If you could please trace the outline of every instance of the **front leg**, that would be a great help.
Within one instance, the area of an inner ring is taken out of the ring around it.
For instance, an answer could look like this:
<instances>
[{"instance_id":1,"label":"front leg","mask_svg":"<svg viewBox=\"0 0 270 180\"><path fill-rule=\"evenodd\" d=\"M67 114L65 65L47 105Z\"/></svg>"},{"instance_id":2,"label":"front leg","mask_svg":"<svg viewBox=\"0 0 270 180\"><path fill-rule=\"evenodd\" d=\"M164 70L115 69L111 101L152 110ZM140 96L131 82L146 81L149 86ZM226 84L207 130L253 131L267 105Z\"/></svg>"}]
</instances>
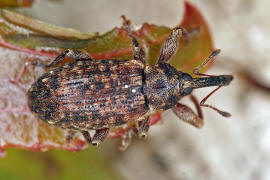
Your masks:
<instances>
[{"instance_id":1,"label":"front leg","mask_svg":"<svg viewBox=\"0 0 270 180\"><path fill-rule=\"evenodd\" d=\"M72 58L76 60L92 60L91 56L88 54L81 51L69 49L66 50L57 57L56 58L55 60L50 63L48 67L50 68L51 67L57 66L66 56L70 58Z\"/></svg>"},{"instance_id":2,"label":"front leg","mask_svg":"<svg viewBox=\"0 0 270 180\"><path fill-rule=\"evenodd\" d=\"M130 130L129 128L121 138L121 145L119 146L119 150L124 151L127 149L130 144L131 144L132 140L133 129L131 127Z\"/></svg>"},{"instance_id":3,"label":"front leg","mask_svg":"<svg viewBox=\"0 0 270 180\"><path fill-rule=\"evenodd\" d=\"M83 131L81 132L86 140L91 144L94 146L97 146L98 145L105 140L109 133L109 130L111 129L107 128L103 128L105 129L100 129L96 130L96 131L93 138L91 138L90 133L87 131Z\"/></svg>"},{"instance_id":4,"label":"front leg","mask_svg":"<svg viewBox=\"0 0 270 180\"><path fill-rule=\"evenodd\" d=\"M123 25L126 29L128 33L128 35L132 41L133 45L133 49L134 57L135 60L138 60L144 63L145 65L145 53L141 47L140 46L137 40L132 34L130 27L130 21L126 19L127 18L123 15L121 16L123 20Z\"/></svg>"},{"instance_id":5,"label":"front leg","mask_svg":"<svg viewBox=\"0 0 270 180\"><path fill-rule=\"evenodd\" d=\"M175 114L178 117L185 122L186 122L197 128L201 128L204 125L203 116L200 106L195 96L191 95L190 97L195 106L197 110L198 115L189 107L183 104L179 103L176 104L175 107L172 108L172 110Z\"/></svg>"},{"instance_id":6,"label":"front leg","mask_svg":"<svg viewBox=\"0 0 270 180\"><path fill-rule=\"evenodd\" d=\"M69 143L74 139L74 137L76 132L71 130L67 130L66 140L68 144Z\"/></svg>"},{"instance_id":7,"label":"front leg","mask_svg":"<svg viewBox=\"0 0 270 180\"><path fill-rule=\"evenodd\" d=\"M147 136L148 131L150 126L150 117L148 116L144 116L146 117L142 117L144 118L138 121L138 125L137 130L139 138L146 138Z\"/></svg>"},{"instance_id":8,"label":"front leg","mask_svg":"<svg viewBox=\"0 0 270 180\"><path fill-rule=\"evenodd\" d=\"M139 138L145 138L149 129L150 125L150 118L149 116L145 116L137 122L136 123L132 128L128 129L125 133L121 138L121 145L119 147L120 150L122 151L126 150L131 143L132 141L132 135L134 134L138 134Z\"/></svg>"},{"instance_id":9,"label":"front leg","mask_svg":"<svg viewBox=\"0 0 270 180\"><path fill-rule=\"evenodd\" d=\"M163 63L168 63L168 62L171 58L177 51L180 37L183 35L185 38L187 42L188 40L188 35L187 31L183 28L179 27L175 28L174 28L169 36L162 45L160 52L160 55L158 60L158 64Z\"/></svg>"}]
</instances>

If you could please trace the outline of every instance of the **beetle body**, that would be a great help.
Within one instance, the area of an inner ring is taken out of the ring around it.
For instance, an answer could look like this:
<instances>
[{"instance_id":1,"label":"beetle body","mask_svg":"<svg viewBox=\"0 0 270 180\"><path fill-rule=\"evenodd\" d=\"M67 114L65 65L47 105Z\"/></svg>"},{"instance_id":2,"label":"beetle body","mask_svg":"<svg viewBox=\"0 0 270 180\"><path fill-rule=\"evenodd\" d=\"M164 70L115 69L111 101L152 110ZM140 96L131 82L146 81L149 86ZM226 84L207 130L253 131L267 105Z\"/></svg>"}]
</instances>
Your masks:
<instances>
[{"instance_id":1,"label":"beetle body","mask_svg":"<svg viewBox=\"0 0 270 180\"><path fill-rule=\"evenodd\" d=\"M131 134L136 133L141 137L145 137L150 125L149 115L155 110L163 110L172 109L179 118L197 127L201 127L203 123L202 116L198 116L190 109L186 106L178 102L181 98L190 94L194 88L213 86L221 87L229 84L232 79L231 75L210 76L206 77L193 78L188 74L177 70L166 62L173 56L177 49L179 38L182 34L182 28L176 28L164 43L161 50L159 59L156 65L150 66L145 63L145 57L143 51L129 29L128 22L124 18L127 31L129 36L132 40L134 47L134 60L120 60L114 59L106 60L93 60L88 54L74 50L66 50L55 59L49 66L49 70L35 81L28 92L28 103L30 110L38 116L38 118L52 125L72 130L81 131L83 135L91 144L96 145L104 140L108 134L111 128L123 125L133 121L135 127L128 129L122 139L122 149L125 149L131 141ZM65 64L59 66L58 64L63 60L66 55L76 60L74 62ZM212 93L199 105L209 107L217 111L224 116L228 116L228 114L208 105L203 104ZM93 137L91 137L88 130L97 130ZM209 56L209 60L219 52L215 51Z\"/></svg>"},{"instance_id":2,"label":"beetle body","mask_svg":"<svg viewBox=\"0 0 270 180\"><path fill-rule=\"evenodd\" d=\"M37 80L28 91L29 103L30 110L37 114L40 119L50 124L66 128L77 130L83 130L109 128L121 125L134 120L138 119L146 114L151 110L166 110L174 107L181 97L182 84L181 77L182 72L178 71L169 64L164 64L157 66L145 66L140 61L132 60L101 60L97 61L85 60L78 60L78 61L58 67L46 73Z\"/></svg>"},{"instance_id":3,"label":"beetle body","mask_svg":"<svg viewBox=\"0 0 270 180\"><path fill-rule=\"evenodd\" d=\"M32 111L38 114L38 117L44 121L57 126L79 130L83 130L109 128L127 123L130 120L138 119L149 111L143 87L145 82L143 78L144 70L144 66L142 63L132 60L127 61L111 60L92 61L80 60L73 63L64 65L52 70L40 77L28 92L29 100L29 106Z\"/></svg>"}]
</instances>

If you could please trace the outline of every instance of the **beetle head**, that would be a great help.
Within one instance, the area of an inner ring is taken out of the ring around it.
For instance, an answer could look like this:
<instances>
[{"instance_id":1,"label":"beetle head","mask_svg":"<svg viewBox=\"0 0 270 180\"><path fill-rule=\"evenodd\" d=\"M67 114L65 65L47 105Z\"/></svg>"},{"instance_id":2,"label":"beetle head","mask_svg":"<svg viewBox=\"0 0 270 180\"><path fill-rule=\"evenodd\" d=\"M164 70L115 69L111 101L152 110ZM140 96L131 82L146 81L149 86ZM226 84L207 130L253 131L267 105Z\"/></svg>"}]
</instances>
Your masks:
<instances>
[{"instance_id":1,"label":"beetle head","mask_svg":"<svg viewBox=\"0 0 270 180\"><path fill-rule=\"evenodd\" d=\"M169 109L176 105L182 96L182 81L178 80L181 79L181 72L177 71L174 67L167 63L161 63L155 66L148 66L145 71L146 81L145 88L145 92L150 106L156 109L164 110Z\"/></svg>"},{"instance_id":2,"label":"beetle head","mask_svg":"<svg viewBox=\"0 0 270 180\"><path fill-rule=\"evenodd\" d=\"M206 77L192 78L191 75L176 70L174 67L167 63L159 63L158 65L150 67L148 66L145 71L145 77L146 75L145 84L145 92L148 100L149 105L155 109L162 110L166 110L171 108L175 106L181 98L188 95L192 93L193 89L214 86L225 86L229 84L232 80L233 76L229 75L225 75L213 76Z\"/></svg>"}]
</instances>

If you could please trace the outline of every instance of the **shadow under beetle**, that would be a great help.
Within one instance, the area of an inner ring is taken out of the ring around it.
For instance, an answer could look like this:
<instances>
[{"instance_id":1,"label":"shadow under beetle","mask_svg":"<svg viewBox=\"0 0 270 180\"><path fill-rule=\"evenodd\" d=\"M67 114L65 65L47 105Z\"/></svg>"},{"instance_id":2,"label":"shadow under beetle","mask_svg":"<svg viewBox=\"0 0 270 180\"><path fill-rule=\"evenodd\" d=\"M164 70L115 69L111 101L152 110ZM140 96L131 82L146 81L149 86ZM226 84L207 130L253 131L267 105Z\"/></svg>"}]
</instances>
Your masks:
<instances>
[{"instance_id":1,"label":"shadow under beetle","mask_svg":"<svg viewBox=\"0 0 270 180\"><path fill-rule=\"evenodd\" d=\"M135 123L134 127L126 131L122 138L120 149L125 150L131 142L133 132L140 137L146 137L150 124L149 116L156 110L165 110L172 109L177 116L184 121L198 128L202 127L203 121L200 105L211 108L224 116L229 118L230 114L204 103L211 95L221 87L229 84L233 80L233 75L222 75L216 76L199 73L200 70L215 56L221 51L216 50L207 58L203 64L194 69L194 73L199 78L193 78L188 74L177 70L172 66L168 62L177 50L179 39L183 34L186 39L188 35L183 28L177 28L173 29L167 40L162 45L159 58L155 66L150 66L146 64L145 54L130 29L130 23L123 15L124 25L133 44L134 59L130 60L124 60L110 59L94 61L90 55L76 50L66 50L61 54L48 66L49 70L39 78L31 87L28 92L28 103L30 110L38 116L38 118L52 125L75 131L80 131L86 140L93 145L97 145L105 139L109 133L110 128L126 124L131 121ZM193 89L205 87L216 86L218 87L202 100L199 104L195 97L191 95ZM192 102L194 102L199 115L197 115L186 105L179 103L180 98L190 95ZM63 60L65 56L75 59L77 61L59 66L59 63ZM95 134L91 137L88 130L95 130Z\"/></svg>"}]
</instances>

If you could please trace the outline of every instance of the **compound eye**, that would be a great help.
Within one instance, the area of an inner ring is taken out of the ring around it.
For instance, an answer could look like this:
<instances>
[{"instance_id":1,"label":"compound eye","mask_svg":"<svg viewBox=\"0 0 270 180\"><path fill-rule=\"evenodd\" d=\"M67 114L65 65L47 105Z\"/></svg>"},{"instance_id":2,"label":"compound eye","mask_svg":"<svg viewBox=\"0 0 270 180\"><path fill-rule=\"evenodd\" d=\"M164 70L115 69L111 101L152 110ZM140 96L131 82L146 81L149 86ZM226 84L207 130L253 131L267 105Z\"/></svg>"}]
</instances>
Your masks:
<instances>
[{"instance_id":1,"label":"compound eye","mask_svg":"<svg viewBox=\"0 0 270 180\"><path fill-rule=\"evenodd\" d=\"M188 95L192 92L193 88L189 87L187 88L186 88L183 90L181 95L184 96Z\"/></svg>"},{"instance_id":2,"label":"compound eye","mask_svg":"<svg viewBox=\"0 0 270 180\"><path fill-rule=\"evenodd\" d=\"M192 78L189 74L185 73L184 73L181 75L184 80L187 81L191 81L192 79Z\"/></svg>"}]
</instances>

